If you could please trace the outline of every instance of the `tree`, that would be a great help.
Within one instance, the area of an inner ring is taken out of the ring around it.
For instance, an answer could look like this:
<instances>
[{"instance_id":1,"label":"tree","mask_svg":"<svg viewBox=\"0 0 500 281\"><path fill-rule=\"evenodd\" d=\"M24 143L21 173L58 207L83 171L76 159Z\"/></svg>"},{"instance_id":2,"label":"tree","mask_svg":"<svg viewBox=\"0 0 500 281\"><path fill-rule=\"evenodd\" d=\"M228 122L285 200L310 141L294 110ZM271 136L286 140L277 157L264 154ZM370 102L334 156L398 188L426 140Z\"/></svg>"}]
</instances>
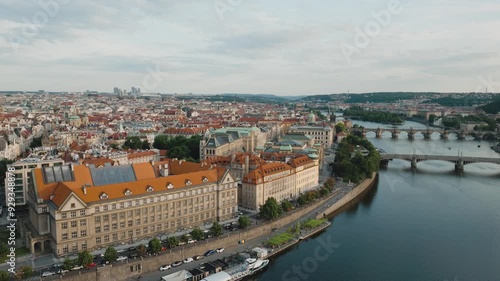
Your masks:
<instances>
[{"instance_id":1,"label":"tree","mask_svg":"<svg viewBox=\"0 0 500 281\"><path fill-rule=\"evenodd\" d=\"M173 236L172 237L168 237L168 239L167 240L170 246L170 248L173 248L179 245L179 239L177 237Z\"/></svg>"},{"instance_id":2,"label":"tree","mask_svg":"<svg viewBox=\"0 0 500 281\"><path fill-rule=\"evenodd\" d=\"M289 200L283 200L281 204L281 207L284 212L288 212L288 211L292 210L293 207Z\"/></svg>"},{"instance_id":3,"label":"tree","mask_svg":"<svg viewBox=\"0 0 500 281\"><path fill-rule=\"evenodd\" d=\"M337 133L344 132L346 129L345 124L341 122L340 122L336 124L335 127L335 132Z\"/></svg>"},{"instance_id":4,"label":"tree","mask_svg":"<svg viewBox=\"0 0 500 281\"><path fill-rule=\"evenodd\" d=\"M124 148L139 149L141 148L143 143L142 142L140 138L141 137L135 136L131 136L133 137L128 137L122 146Z\"/></svg>"},{"instance_id":5,"label":"tree","mask_svg":"<svg viewBox=\"0 0 500 281\"><path fill-rule=\"evenodd\" d=\"M141 149L146 150L150 149L151 147L150 142L149 144L148 140L144 140L142 143Z\"/></svg>"},{"instance_id":6,"label":"tree","mask_svg":"<svg viewBox=\"0 0 500 281\"><path fill-rule=\"evenodd\" d=\"M185 242L183 243L187 243L189 239L189 237L185 234L180 237L180 241Z\"/></svg>"},{"instance_id":7,"label":"tree","mask_svg":"<svg viewBox=\"0 0 500 281\"><path fill-rule=\"evenodd\" d=\"M78 256L78 263L83 266L85 267L89 265L93 262L93 256L86 250L84 251L79 253Z\"/></svg>"},{"instance_id":8,"label":"tree","mask_svg":"<svg viewBox=\"0 0 500 281\"><path fill-rule=\"evenodd\" d=\"M106 250L104 255L104 259L107 261L112 262L116 261L118 257L118 254L115 248L111 246L109 246Z\"/></svg>"},{"instance_id":9,"label":"tree","mask_svg":"<svg viewBox=\"0 0 500 281\"><path fill-rule=\"evenodd\" d=\"M33 270L31 266L22 266L19 271L22 278L26 279L31 277L33 273Z\"/></svg>"},{"instance_id":10,"label":"tree","mask_svg":"<svg viewBox=\"0 0 500 281\"><path fill-rule=\"evenodd\" d=\"M182 145L180 146L176 146L169 150L168 151L168 157L171 158L183 159L189 157L189 150L187 146L186 145Z\"/></svg>"},{"instance_id":11,"label":"tree","mask_svg":"<svg viewBox=\"0 0 500 281\"><path fill-rule=\"evenodd\" d=\"M214 222L211 228L210 229L211 231L214 236L218 236L222 235L223 231L222 226L218 223L220 222L215 221Z\"/></svg>"},{"instance_id":12,"label":"tree","mask_svg":"<svg viewBox=\"0 0 500 281\"><path fill-rule=\"evenodd\" d=\"M240 216L238 220L239 226L242 229L244 229L251 225L251 220L246 216Z\"/></svg>"},{"instance_id":13,"label":"tree","mask_svg":"<svg viewBox=\"0 0 500 281\"><path fill-rule=\"evenodd\" d=\"M73 260L66 258L63 263L63 266L62 266L64 270L71 270L75 265Z\"/></svg>"},{"instance_id":14,"label":"tree","mask_svg":"<svg viewBox=\"0 0 500 281\"><path fill-rule=\"evenodd\" d=\"M157 136L156 136L153 143L153 147L157 149L168 149L169 147L168 148L169 141L169 137L166 135L159 135Z\"/></svg>"},{"instance_id":15,"label":"tree","mask_svg":"<svg viewBox=\"0 0 500 281\"><path fill-rule=\"evenodd\" d=\"M434 114L430 114L429 117L429 124L434 124L434 120L435 121L437 117L438 116Z\"/></svg>"},{"instance_id":16,"label":"tree","mask_svg":"<svg viewBox=\"0 0 500 281\"><path fill-rule=\"evenodd\" d=\"M190 233L193 238L194 239L199 241L205 239L204 234L202 230L198 228L196 228L192 230L191 233Z\"/></svg>"},{"instance_id":17,"label":"tree","mask_svg":"<svg viewBox=\"0 0 500 281\"><path fill-rule=\"evenodd\" d=\"M153 253L157 253L161 252L162 247L161 242L158 238L154 238L149 241L149 247L151 252Z\"/></svg>"},{"instance_id":18,"label":"tree","mask_svg":"<svg viewBox=\"0 0 500 281\"><path fill-rule=\"evenodd\" d=\"M41 136L37 138L33 138L32 143L31 141L30 148L32 148L41 147L42 145L42 137L44 136Z\"/></svg>"},{"instance_id":19,"label":"tree","mask_svg":"<svg viewBox=\"0 0 500 281\"><path fill-rule=\"evenodd\" d=\"M4 271L0 271L0 281L8 281L10 277L8 272Z\"/></svg>"},{"instance_id":20,"label":"tree","mask_svg":"<svg viewBox=\"0 0 500 281\"><path fill-rule=\"evenodd\" d=\"M138 255L140 256L144 256L146 253L147 249L145 245L143 244L139 244L141 245L138 245L136 250Z\"/></svg>"},{"instance_id":21,"label":"tree","mask_svg":"<svg viewBox=\"0 0 500 281\"><path fill-rule=\"evenodd\" d=\"M277 218L281 215L283 211L280 204L278 204L277 200L273 197L271 197L266 200L265 204L260 206L260 216L269 220Z\"/></svg>"}]
</instances>

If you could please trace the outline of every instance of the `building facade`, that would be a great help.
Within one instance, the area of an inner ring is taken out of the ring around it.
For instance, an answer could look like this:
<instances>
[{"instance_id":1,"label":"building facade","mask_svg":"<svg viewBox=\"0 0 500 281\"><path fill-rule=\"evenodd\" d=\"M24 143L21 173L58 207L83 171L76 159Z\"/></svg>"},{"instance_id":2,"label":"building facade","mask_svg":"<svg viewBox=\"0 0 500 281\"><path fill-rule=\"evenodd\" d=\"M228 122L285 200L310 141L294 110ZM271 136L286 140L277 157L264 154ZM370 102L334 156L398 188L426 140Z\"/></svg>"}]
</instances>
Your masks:
<instances>
[{"instance_id":1,"label":"building facade","mask_svg":"<svg viewBox=\"0 0 500 281\"><path fill-rule=\"evenodd\" d=\"M23 230L27 244L33 252L50 250L58 256L72 255L85 250L91 251L124 242L131 242L154 237L208 224L216 220L223 221L234 217L237 212L237 184L227 170L218 168L170 176L168 164L153 165L149 162L122 166L108 166L100 168L81 165L38 168L34 170L31 184L29 221L25 222Z\"/></svg>"},{"instance_id":2,"label":"building facade","mask_svg":"<svg viewBox=\"0 0 500 281\"><path fill-rule=\"evenodd\" d=\"M297 197L302 193L317 187L319 180L318 162L313 160L306 156L301 156L297 158L291 159L289 163L282 163L276 162L263 165L247 174L243 180L241 186L238 190L238 197L239 205L245 208L253 210L259 210L260 206L264 204L268 198L273 197L279 202L286 199L292 199Z\"/></svg>"},{"instance_id":3,"label":"building facade","mask_svg":"<svg viewBox=\"0 0 500 281\"><path fill-rule=\"evenodd\" d=\"M320 143L323 147L327 149L331 148L333 143L334 137L334 128L328 125L322 126L317 126L309 125L307 126L292 126L288 129L290 133L300 133L314 137L315 143Z\"/></svg>"}]
</instances>

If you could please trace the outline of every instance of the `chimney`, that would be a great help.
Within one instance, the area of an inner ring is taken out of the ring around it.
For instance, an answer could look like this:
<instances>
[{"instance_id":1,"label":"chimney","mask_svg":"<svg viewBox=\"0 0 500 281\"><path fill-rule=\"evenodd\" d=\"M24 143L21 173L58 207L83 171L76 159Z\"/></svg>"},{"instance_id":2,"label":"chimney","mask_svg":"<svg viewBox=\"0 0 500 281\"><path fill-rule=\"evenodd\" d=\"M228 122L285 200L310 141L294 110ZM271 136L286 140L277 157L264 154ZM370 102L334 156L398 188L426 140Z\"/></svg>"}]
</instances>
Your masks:
<instances>
[{"instance_id":1,"label":"chimney","mask_svg":"<svg viewBox=\"0 0 500 281\"><path fill-rule=\"evenodd\" d=\"M86 192L87 188L86 190L86 185L83 185L82 188L82 190L85 196L87 193Z\"/></svg>"},{"instance_id":2,"label":"chimney","mask_svg":"<svg viewBox=\"0 0 500 281\"><path fill-rule=\"evenodd\" d=\"M245 169L244 167L245 171L245 175L247 175L249 172L249 156L247 155L245 155Z\"/></svg>"},{"instance_id":3,"label":"chimney","mask_svg":"<svg viewBox=\"0 0 500 281\"><path fill-rule=\"evenodd\" d=\"M169 168L168 164L165 164L164 167L164 176L169 176Z\"/></svg>"},{"instance_id":4,"label":"chimney","mask_svg":"<svg viewBox=\"0 0 500 281\"><path fill-rule=\"evenodd\" d=\"M50 200L53 200L54 196L55 195L50 195Z\"/></svg>"}]
</instances>

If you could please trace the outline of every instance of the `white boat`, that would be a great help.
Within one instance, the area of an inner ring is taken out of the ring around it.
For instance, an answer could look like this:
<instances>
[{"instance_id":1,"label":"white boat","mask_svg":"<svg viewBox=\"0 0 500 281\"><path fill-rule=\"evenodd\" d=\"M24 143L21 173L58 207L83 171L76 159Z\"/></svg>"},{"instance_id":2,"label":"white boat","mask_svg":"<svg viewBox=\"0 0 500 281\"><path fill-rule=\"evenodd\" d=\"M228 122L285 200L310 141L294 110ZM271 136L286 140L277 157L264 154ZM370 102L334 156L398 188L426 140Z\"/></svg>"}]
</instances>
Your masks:
<instances>
[{"instance_id":1,"label":"white boat","mask_svg":"<svg viewBox=\"0 0 500 281\"><path fill-rule=\"evenodd\" d=\"M257 272L265 267L269 264L269 260L264 260L252 258L247 258L244 263L228 269L224 271L205 277L202 281L237 281L242 279Z\"/></svg>"}]
</instances>

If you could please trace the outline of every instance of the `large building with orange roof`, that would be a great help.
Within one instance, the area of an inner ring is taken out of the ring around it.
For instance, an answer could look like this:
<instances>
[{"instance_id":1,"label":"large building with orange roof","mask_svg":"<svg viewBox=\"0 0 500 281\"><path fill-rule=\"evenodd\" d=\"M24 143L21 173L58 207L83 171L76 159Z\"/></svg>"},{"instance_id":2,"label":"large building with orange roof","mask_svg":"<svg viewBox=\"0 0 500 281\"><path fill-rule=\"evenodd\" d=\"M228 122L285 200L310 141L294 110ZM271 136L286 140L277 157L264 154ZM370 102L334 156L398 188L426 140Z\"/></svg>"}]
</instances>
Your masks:
<instances>
[{"instance_id":1,"label":"large building with orange roof","mask_svg":"<svg viewBox=\"0 0 500 281\"><path fill-rule=\"evenodd\" d=\"M117 166L106 163L99 168L92 165L68 165L38 168L33 170L29 184L29 220L25 220L21 231L26 238L27 245L34 254L49 250L58 256L74 255L83 250L91 251L124 242L132 242L199 226L208 224L216 220L223 221L234 217L237 212L237 184L229 172L224 168L197 164L189 169L182 169L172 166L184 164L174 160L155 163L141 163Z\"/></svg>"},{"instance_id":2,"label":"large building with orange roof","mask_svg":"<svg viewBox=\"0 0 500 281\"><path fill-rule=\"evenodd\" d=\"M253 210L259 210L260 206L264 204L268 198L273 197L279 202L286 199L293 199L297 197L302 193L310 190L318 186L319 178L319 170L318 161L310 158L304 155L291 159L286 163L278 162L261 165L256 169L248 173L243 179L241 186L238 190L238 202L241 207Z\"/></svg>"}]
</instances>

